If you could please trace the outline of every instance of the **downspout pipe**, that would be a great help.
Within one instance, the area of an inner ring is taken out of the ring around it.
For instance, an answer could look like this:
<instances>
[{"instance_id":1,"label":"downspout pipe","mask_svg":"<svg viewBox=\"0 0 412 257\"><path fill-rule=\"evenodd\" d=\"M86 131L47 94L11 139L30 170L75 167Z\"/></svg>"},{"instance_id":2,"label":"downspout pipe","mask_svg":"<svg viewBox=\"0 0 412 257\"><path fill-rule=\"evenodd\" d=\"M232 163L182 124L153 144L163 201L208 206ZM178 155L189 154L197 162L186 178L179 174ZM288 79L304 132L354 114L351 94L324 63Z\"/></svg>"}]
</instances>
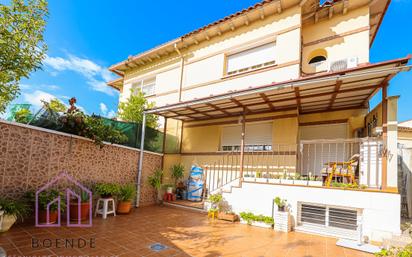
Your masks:
<instances>
[{"instance_id":1,"label":"downspout pipe","mask_svg":"<svg viewBox=\"0 0 412 257\"><path fill-rule=\"evenodd\" d=\"M184 58L182 54L177 46L177 43L175 43L174 46L174 48L176 52L180 57L181 58L180 71L180 77L178 93L178 101L181 102L182 89L183 81L184 61Z\"/></svg>"},{"instance_id":2,"label":"downspout pipe","mask_svg":"<svg viewBox=\"0 0 412 257\"><path fill-rule=\"evenodd\" d=\"M138 172L136 180L137 182L137 192L136 207L139 207L140 203L140 199L141 185L141 177L143 165L144 147L145 134L146 120L146 112L143 112L142 128L141 132L141 136L140 151L138 165Z\"/></svg>"}]
</instances>

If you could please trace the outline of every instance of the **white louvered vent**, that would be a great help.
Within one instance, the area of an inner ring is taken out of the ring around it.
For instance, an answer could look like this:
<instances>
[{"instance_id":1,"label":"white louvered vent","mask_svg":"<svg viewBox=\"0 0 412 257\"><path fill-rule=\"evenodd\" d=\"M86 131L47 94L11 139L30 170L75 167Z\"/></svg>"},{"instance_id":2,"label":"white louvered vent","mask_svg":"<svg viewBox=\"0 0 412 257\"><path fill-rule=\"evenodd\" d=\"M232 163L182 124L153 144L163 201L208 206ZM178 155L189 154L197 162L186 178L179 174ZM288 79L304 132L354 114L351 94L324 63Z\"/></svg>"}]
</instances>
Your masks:
<instances>
[{"instance_id":1,"label":"white louvered vent","mask_svg":"<svg viewBox=\"0 0 412 257\"><path fill-rule=\"evenodd\" d=\"M298 216L298 225L296 229L298 231L304 231L327 235L331 235L346 238L356 239L359 234L359 228L361 217L361 211L356 209L317 204L307 203L302 203L299 205Z\"/></svg>"}]
</instances>

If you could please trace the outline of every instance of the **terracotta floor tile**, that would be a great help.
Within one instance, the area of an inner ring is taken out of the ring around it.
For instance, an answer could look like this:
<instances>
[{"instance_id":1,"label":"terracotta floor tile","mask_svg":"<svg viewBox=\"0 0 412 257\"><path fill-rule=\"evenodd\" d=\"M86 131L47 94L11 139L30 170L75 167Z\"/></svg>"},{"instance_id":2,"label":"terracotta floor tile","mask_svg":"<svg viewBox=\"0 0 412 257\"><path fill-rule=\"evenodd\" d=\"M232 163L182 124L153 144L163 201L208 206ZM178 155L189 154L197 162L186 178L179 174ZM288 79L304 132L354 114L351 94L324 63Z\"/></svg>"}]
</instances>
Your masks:
<instances>
[{"instance_id":1,"label":"terracotta floor tile","mask_svg":"<svg viewBox=\"0 0 412 257\"><path fill-rule=\"evenodd\" d=\"M174 208L153 206L136 209L129 215L110 217L105 220L98 218L93 219L93 226L89 228L70 228L66 227L54 228L37 228L29 223L15 226L8 232L0 234L0 245L10 254L20 255L29 254L36 256L47 254L54 256L80 256L84 255L104 257L114 256L123 257L155 256L186 257L190 256L201 257L216 257L220 256L243 257L372 257L370 255L336 246L336 239L293 232L289 233L276 232L271 229L263 229L240 224L208 219L204 214ZM47 239L83 239L88 240L92 237L95 241L95 248L88 246L84 248L55 248L57 247L34 249L31 246L32 237L40 240ZM160 243L166 246L166 250L156 252L150 249L151 244Z\"/></svg>"}]
</instances>

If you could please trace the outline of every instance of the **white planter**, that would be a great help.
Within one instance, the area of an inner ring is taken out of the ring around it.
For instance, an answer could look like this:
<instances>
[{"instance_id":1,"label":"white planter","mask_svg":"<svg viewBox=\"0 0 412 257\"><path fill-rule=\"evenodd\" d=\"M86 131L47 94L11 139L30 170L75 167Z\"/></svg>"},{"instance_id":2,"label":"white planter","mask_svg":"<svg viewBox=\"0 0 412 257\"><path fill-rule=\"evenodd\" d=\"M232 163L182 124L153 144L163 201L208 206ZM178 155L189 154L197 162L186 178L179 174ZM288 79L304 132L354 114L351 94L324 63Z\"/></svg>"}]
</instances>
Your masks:
<instances>
[{"instance_id":1,"label":"white planter","mask_svg":"<svg viewBox=\"0 0 412 257\"><path fill-rule=\"evenodd\" d=\"M251 224L248 224L245 220L241 219L240 222L242 224L244 224L258 227L265 228L272 228L272 226L273 225L269 224L263 222L260 222L252 221Z\"/></svg>"},{"instance_id":2,"label":"white planter","mask_svg":"<svg viewBox=\"0 0 412 257\"><path fill-rule=\"evenodd\" d=\"M294 184L294 180L286 179L281 179L281 184L287 184L291 185Z\"/></svg>"},{"instance_id":3,"label":"white planter","mask_svg":"<svg viewBox=\"0 0 412 257\"><path fill-rule=\"evenodd\" d=\"M173 187L167 187L167 192L168 194L172 194L173 192Z\"/></svg>"},{"instance_id":4,"label":"white planter","mask_svg":"<svg viewBox=\"0 0 412 257\"><path fill-rule=\"evenodd\" d=\"M255 182L255 178L253 177L245 177L244 176L243 181L250 182Z\"/></svg>"},{"instance_id":5,"label":"white planter","mask_svg":"<svg viewBox=\"0 0 412 257\"><path fill-rule=\"evenodd\" d=\"M268 179L268 183L276 184L280 184L281 183L280 179Z\"/></svg>"},{"instance_id":6,"label":"white planter","mask_svg":"<svg viewBox=\"0 0 412 257\"><path fill-rule=\"evenodd\" d=\"M16 221L18 219L15 216L11 215L3 215L0 219L1 222L0 227L0 232L4 232L9 230Z\"/></svg>"},{"instance_id":7,"label":"white planter","mask_svg":"<svg viewBox=\"0 0 412 257\"><path fill-rule=\"evenodd\" d=\"M306 180L294 180L294 184L297 185L308 185L308 181Z\"/></svg>"},{"instance_id":8,"label":"white planter","mask_svg":"<svg viewBox=\"0 0 412 257\"><path fill-rule=\"evenodd\" d=\"M275 222L274 226L274 230L284 232L290 232L292 229L292 225L290 213L286 211L285 212L281 211L276 211L274 214L274 218Z\"/></svg>"},{"instance_id":9,"label":"white planter","mask_svg":"<svg viewBox=\"0 0 412 257\"><path fill-rule=\"evenodd\" d=\"M307 185L312 186L321 186L319 187L323 186L323 182L321 181L309 181L309 184Z\"/></svg>"},{"instance_id":10,"label":"white planter","mask_svg":"<svg viewBox=\"0 0 412 257\"><path fill-rule=\"evenodd\" d=\"M267 178L256 178L255 180L256 182L267 183Z\"/></svg>"}]
</instances>

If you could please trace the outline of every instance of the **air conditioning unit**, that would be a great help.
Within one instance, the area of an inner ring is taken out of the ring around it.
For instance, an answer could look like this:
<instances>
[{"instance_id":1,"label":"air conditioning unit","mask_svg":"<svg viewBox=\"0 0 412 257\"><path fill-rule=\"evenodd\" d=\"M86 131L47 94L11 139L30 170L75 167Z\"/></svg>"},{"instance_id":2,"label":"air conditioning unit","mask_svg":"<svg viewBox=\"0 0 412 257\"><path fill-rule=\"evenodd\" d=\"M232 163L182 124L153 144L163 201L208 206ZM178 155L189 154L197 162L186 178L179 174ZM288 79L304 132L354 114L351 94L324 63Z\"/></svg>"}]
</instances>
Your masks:
<instances>
[{"instance_id":1,"label":"air conditioning unit","mask_svg":"<svg viewBox=\"0 0 412 257\"><path fill-rule=\"evenodd\" d=\"M356 57L349 57L351 58L347 58L339 60L329 62L329 66L328 71L333 72L341 71L344 70L354 68L358 66L358 58Z\"/></svg>"}]
</instances>

